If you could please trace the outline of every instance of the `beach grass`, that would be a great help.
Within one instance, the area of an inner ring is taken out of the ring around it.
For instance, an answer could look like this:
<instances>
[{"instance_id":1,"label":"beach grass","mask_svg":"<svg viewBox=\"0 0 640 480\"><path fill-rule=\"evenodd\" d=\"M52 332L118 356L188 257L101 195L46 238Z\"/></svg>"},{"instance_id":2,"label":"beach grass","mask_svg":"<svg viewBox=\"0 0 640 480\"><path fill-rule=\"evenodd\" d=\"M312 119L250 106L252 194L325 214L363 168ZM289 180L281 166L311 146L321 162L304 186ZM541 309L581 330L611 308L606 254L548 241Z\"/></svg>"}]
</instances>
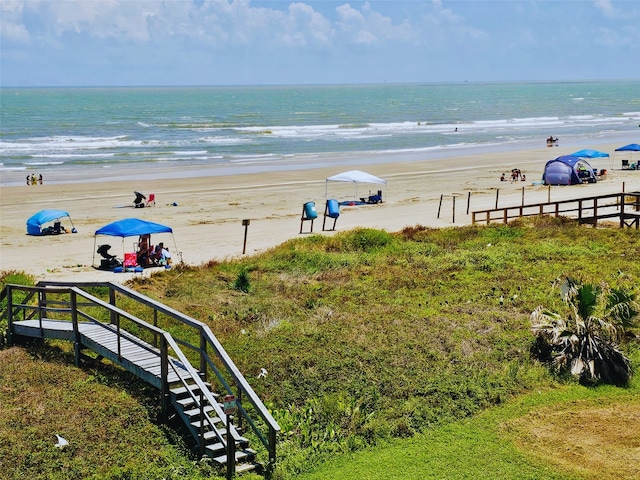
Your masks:
<instances>
[{"instance_id":1,"label":"beach grass","mask_svg":"<svg viewBox=\"0 0 640 480\"><path fill-rule=\"evenodd\" d=\"M285 243L263 254L231 261L213 261L198 267L181 266L132 282L133 288L208 324L282 427L275 478L615 478L615 465L591 464L585 471L582 451L570 449L570 461L561 461L538 444L551 442L547 437L528 435L538 414L543 429L551 411L574 415L576 404L592 406L606 402L639 410L637 381L626 388L576 386L574 379L555 376L530 356L534 338L529 331L529 315L539 304L562 312L561 297L551 284L567 274L590 283L604 282L637 291L640 263L631 260L637 247L637 231L629 229L582 227L559 217L516 221L509 225L436 229L415 225L395 234L373 229L357 229L330 236L312 235ZM210 478L212 467L193 458L172 429L157 425L155 394L122 379L129 377L109 367L73 368L69 345L30 346L25 352L3 351L2 374L10 383L20 377L45 414L24 419L18 430L12 420L21 407L21 392L10 388L3 391L0 436L18 441L0 446L0 457L7 459L14 447L27 452L45 448L45 440L64 425L80 438L84 449L75 450L65 465L80 478L92 468L97 478ZM37 463L22 457L6 466L18 478L54 478L61 461L51 454ZM78 380L51 388L59 379L42 356L55 359L57 369ZM96 409L98 419L113 429L113 437L97 438L89 434L101 429L89 413ZM613 433L607 440L632 461L633 449L618 443ZM637 366L640 356L636 343L622 346ZM95 396L77 385L98 383ZM9 378L13 363L20 363L19 377ZM78 409L88 414L78 419L68 413ZM135 476L146 466L152 477ZM94 452L107 449L113 454L100 456ZM600 411L591 407L596 424ZM135 449L124 447L130 436ZM258 379L262 367L269 373Z\"/></svg>"}]
</instances>

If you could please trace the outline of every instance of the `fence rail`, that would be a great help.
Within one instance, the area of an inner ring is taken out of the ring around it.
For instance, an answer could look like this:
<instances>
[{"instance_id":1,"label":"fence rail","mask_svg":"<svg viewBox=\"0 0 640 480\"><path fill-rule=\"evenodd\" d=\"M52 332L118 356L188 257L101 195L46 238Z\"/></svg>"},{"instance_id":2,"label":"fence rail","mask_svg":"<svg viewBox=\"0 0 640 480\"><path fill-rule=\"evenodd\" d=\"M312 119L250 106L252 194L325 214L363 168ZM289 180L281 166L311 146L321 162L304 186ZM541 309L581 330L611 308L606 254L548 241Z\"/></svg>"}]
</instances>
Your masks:
<instances>
[{"instance_id":1,"label":"fence rail","mask_svg":"<svg viewBox=\"0 0 640 480\"><path fill-rule=\"evenodd\" d=\"M580 223L597 225L598 221L604 220L617 219L620 227L640 228L640 191L630 193L623 193L609 194L575 199L497 208L472 212L472 224L481 223L491 224L493 222L507 223L513 219L530 216L565 216L576 219Z\"/></svg>"}]
</instances>

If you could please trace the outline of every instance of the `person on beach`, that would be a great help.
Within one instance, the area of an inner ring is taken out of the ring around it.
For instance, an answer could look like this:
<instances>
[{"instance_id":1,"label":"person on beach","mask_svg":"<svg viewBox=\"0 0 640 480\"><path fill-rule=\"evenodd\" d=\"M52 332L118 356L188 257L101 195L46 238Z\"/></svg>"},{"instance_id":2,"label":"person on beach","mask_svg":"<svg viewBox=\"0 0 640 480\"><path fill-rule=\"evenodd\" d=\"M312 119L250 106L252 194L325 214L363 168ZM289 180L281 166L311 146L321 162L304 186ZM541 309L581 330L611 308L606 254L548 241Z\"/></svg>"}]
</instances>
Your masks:
<instances>
[{"instance_id":1,"label":"person on beach","mask_svg":"<svg viewBox=\"0 0 640 480\"><path fill-rule=\"evenodd\" d=\"M31 179L30 175L27 175L26 178L26 184L29 185L31 184Z\"/></svg>"},{"instance_id":2,"label":"person on beach","mask_svg":"<svg viewBox=\"0 0 640 480\"><path fill-rule=\"evenodd\" d=\"M503 172L500 178L501 181L506 181L506 173Z\"/></svg>"},{"instance_id":3,"label":"person on beach","mask_svg":"<svg viewBox=\"0 0 640 480\"><path fill-rule=\"evenodd\" d=\"M163 242L159 242L155 247L150 255L150 262L155 265L161 265L163 262L163 254L164 246Z\"/></svg>"},{"instance_id":4,"label":"person on beach","mask_svg":"<svg viewBox=\"0 0 640 480\"><path fill-rule=\"evenodd\" d=\"M150 244L150 234L144 234L139 236L137 256L137 264L143 267L148 267L150 258L149 252Z\"/></svg>"},{"instance_id":5,"label":"person on beach","mask_svg":"<svg viewBox=\"0 0 640 480\"><path fill-rule=\"evenodd\" d=\"M43 183L43 178L42 174L40 174L38 180L39 184L42 185Z\"/></svg>"},{"instance_id":6,"label":"person on beach","mask_svg":"<svg viewBox=\"0 0 640 480\"><path fill-rule=\"evenodd\" d=\"M164 263L165 265L169 265L172 263L171 259L171 255L168 248L164 247L162 250L161 259L161 263Z\"/></svg>"}]
</instances>

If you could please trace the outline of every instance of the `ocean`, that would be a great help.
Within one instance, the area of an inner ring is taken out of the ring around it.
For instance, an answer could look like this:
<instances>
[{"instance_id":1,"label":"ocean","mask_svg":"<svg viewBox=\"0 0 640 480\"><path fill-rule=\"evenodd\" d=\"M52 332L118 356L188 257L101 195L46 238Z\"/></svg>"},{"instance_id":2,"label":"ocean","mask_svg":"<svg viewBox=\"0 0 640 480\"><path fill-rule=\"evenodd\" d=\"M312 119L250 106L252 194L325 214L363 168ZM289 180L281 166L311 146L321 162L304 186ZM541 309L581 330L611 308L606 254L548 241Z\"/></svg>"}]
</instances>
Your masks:
<instances>
[{"instance_id":1,"label":"ocean","mask_svg":"<svg viewBox=\"0 0 640 480\"><path fill-rule=\"evenodd\" d=\"M558 137L562 145L576 145L576 150L607 142L640 143L640 81L614 81L606 82L491 83L346 85L316 86L72 88L0 88L0 185L24 185L26 174L42 174L47 183L114 180L136 176L148 179L175 176L218 175L331 166L342 168L393 161L427 160L476 153L544 147L547 136Z\"/></svg>"}]
</instances>

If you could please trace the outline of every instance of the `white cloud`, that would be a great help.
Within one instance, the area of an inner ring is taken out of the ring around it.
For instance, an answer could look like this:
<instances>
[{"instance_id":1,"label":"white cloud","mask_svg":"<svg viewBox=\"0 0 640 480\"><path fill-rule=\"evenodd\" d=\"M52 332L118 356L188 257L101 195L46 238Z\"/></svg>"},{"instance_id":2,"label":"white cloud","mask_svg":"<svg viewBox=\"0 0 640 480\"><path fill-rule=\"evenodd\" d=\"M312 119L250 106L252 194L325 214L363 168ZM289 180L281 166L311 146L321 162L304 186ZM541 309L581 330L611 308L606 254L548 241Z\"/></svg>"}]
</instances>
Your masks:
<instances>
[{"instance_id":1,"label":"white cloud","mask_svg":"<svg viewBox=\"0 0 640 480\"><path fill-rule=\"evenodd\" d=\"M22 22L23 8L23 3L19 1L3 0L0 4L0 30L2 37L12 41L23 42L28 42L30 38L28 30Z\"/></svg>"},{"instance_id":2,"label":"white cloud","mask_svg":"<svg viewBox=\"0 0 640 480\"><path fill-rule=\"evenodd\" d=\"M330 44L335 33L330 22L322 15L317 12L309 5L302 3L292 3L289 7L286 13L282 15L279 21L281 25L276 36L283 44L295 47L300 47L309 45L324 46Z\"/></svg>"},{"instance_id":3,"label":"white cloud","mask_svg":"<svg viewBox=\"0 0 640 480\"><path fill-rule=\"evenodd\" d=\"M480 29L470 26L463 16L457 15L450 9L444 8L440 0L432 0L433 10L422 18L423 30L429 37L429 44L435 44L441 46L447 43L467 44L469 42L475 42L487 40L490 36Z\"/></svg>"},{"instance_id":4,"label":"white cloud","mask_svg":"<svg viewBox=\"0 0 640 480\"><path fill-rule=\"evenodd\" d=\"M610 58L631 57L640 40L640 3L608 0L577 1L501 0L416 1L412 0L268 0L0 0L2 82L53 84L81 81L97 83L141 83L178 81L208 83L355 81L386 78L391 71L398 80L431 79L436 72L444 78L466 78L467 72L485 71L485 77L521 78L536 58L545 58L547 50L572 53L566 60L591 58L619 77L607 64ZM555 78L551 63L542 63L535 75ZM566 25L579 25L578 35L571 35Z\"/></svg>"},{"instance_id":5,"label":"white cloud","mask_svg":"<svg viewBox=\"0 0 640 480\"><path fill-rule=\"evenodd\" d=\"M405 20L399 23L395 24L391 18L373 10L370 3L366 1L361 10L354 9L350 4L345 4L336 8L337 17L336 24L347 40L355 42L357 44L365 44L369 45L384 41L411 41L413 34L412 28L409 23Z\"/></svg>"},{"instance_id":6,"label":"white cloud","mask_svg":"<svg viewBox=\"0 0 640 480\"><path fill-rule=\"evenodd\" d=\"M605 16L610 17L614 17L616 12L612 4L611 0L594 0L594 4L596 8L602 12Z\"/></svg>"}]
</instances>

